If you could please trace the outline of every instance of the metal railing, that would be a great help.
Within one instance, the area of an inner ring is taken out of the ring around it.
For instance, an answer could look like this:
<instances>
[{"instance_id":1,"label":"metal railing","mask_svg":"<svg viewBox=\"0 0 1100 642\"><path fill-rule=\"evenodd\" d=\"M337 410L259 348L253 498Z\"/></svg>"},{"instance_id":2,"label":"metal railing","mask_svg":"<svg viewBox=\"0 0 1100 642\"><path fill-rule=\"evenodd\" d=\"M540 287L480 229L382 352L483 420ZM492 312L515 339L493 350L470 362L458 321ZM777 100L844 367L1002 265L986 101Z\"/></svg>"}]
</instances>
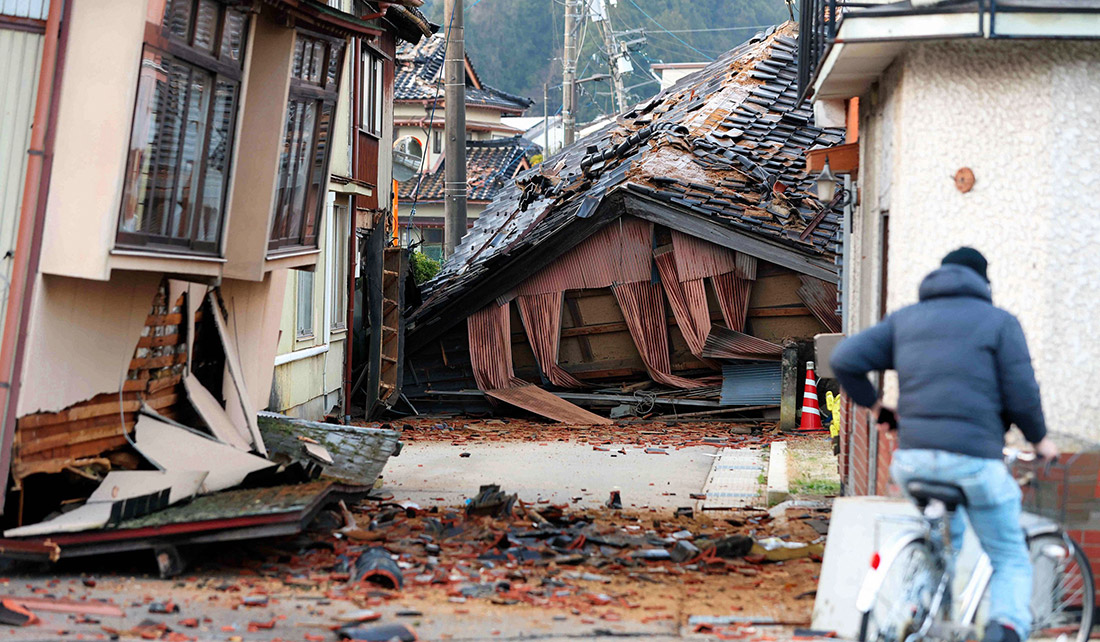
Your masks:
<instances>
[{"instance_id":1,"label":"metal railing","mask_svg":"<svg viewBox=\"0 0 1100 642\"><path fill-rule=\"evenodd\" d=\"M800 0L799 11L798 83L799 103L806 98L810 89L810 84L829 46L835 38L843 14L851 9L871 5L864 2L852 3L845 0Z\"/></svg>"}]
</instances>

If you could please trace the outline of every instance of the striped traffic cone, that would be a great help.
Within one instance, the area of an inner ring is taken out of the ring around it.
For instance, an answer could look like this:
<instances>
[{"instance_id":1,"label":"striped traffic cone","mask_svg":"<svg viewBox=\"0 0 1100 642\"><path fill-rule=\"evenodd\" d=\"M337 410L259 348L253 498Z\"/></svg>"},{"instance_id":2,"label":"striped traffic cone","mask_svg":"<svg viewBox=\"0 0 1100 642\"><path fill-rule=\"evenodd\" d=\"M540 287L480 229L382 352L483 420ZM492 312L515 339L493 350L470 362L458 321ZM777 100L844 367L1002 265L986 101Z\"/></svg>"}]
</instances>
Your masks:
<instances>
[{"instance_id":1,"label":"striped traffic cone","mask_svg":"<svg viewBox=\"0 0 1100 642\"><path fill-rule=\"evenodd\" d=\"M814 362L807 362L806 371L806 377L804 395L804 401L802 409L801 420L799 428L800 431L823 431L824 428L821 421L814 368Z\"/></svg>"}]
</instances>

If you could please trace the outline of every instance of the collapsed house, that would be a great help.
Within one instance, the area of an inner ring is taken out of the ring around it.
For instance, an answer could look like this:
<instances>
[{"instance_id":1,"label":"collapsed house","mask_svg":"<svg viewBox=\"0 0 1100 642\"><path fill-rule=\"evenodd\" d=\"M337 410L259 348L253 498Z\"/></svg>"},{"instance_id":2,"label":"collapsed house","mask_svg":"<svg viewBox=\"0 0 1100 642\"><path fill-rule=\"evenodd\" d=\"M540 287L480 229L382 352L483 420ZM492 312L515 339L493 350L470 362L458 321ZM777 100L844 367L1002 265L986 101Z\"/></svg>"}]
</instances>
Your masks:
<instances>
[{"instance_id":1,"label":"collapsed house","mask_svg":"<svg viewBox=\"0 0 1100 642\"><path fill-rule=\"evenodd\" d=\"M270 401L288 274L317 269L332 200L333 138L342 139L348 102L339 98L352 69L373 50L393 50L396 37L419 38L433 29L415 10L386 3L279 0L244 4L203 0L153 0L140 6L120 0L87 3L40 2L44 19L25 17L39 41L27 40L28 60L42 61L38 86L10 76L5 79L33 111L26 175L0 359L5 370L0 476L6 483L0 501L5 539L0 542L0 556L71 556L292 532L335 495L366 494L385 459L398 450L397 433L321 425L259 414ZM376 173L339 171L345 183L378 183L378 144L355 156ZM345 241L360 228L385 227L382 211L345 216ZM376 248L364 261L363 283L375 284L384 276L382 233ZM323 467L359 488L316 478ZM374 328L385 302L369 302ZM383 373L366 367L378 391ZM15 209L4 208L4 219L15 221ZM313 482L280 489L282 482Z\"/></svg>"},{"instance_id":2,"label":"collapsed house","mask_svg":"<svg viewBox=\"0 0 1100 642\"><path fill-rule=\"evenodd\" d=\"M837 202L822 203L812 192L804 156L808 149L842 143L845 130L815 128L810 109L797 107L796 31L791 23L764 32L620 117L613 123L524 174L496 197L426 289L424 300L407 324L405 394L419 411L488 411L497 401L571 424L608 421L573 404L623 406L626 391L646 390L633 410L642 415L655 404L685 411L735 406L766 410L789 405L787 424L793 428L795 393L783 394L782 380L796 381L797 345L822 332L837 331L836 292L840 212Z\"/></svg>"}]
</instances>

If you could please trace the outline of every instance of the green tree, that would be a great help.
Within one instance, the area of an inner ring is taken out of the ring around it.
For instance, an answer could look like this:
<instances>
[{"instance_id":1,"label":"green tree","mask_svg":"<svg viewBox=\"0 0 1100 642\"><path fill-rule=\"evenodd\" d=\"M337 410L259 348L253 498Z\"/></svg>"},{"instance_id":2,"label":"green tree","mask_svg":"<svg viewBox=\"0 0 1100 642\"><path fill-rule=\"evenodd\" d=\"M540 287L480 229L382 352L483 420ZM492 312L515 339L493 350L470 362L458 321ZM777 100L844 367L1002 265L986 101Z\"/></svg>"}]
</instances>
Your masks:
<instances>
[{"instance_id":1,"label":"green tree","mask_svg":"<svg viewBox=\"0 0 1100 642\"><path fill-rule=\"evenodd\" d=\"M418 285L427 282L437 274L441 267L440 263L418 251L416 251L411 254L409 261L409 267L413 274L414 280Z\"/></svg>"}]
</instances>

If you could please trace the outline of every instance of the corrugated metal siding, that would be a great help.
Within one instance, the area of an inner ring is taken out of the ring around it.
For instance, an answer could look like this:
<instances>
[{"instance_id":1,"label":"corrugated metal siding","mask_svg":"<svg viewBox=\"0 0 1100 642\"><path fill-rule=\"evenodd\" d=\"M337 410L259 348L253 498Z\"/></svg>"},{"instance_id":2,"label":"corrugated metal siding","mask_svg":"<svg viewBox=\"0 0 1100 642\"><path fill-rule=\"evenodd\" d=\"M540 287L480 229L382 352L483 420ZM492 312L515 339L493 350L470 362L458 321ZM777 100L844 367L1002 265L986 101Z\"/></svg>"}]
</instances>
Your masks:
<instances>
[{"instance_id":1,"label":"corrugated metal siding","mask_svg":"<svg viewBox=\"0 0 1100 642\"><path fill-rule=\"evenodd\" d=\"M514 294L521 295L541 294L576 289L605 288L613 284L649 280L652 276L652 243L653 227L652 223L631 217L621 217L559 257L555 261L532 276L514 290Z\"/></svg>"},{"instance_id":2,"label":"corrugated metal siding","mask_svg":"<svg viewBox=\"0 0 1100 642\"><path fill-rule=\"evenodd\" d=\"M782 365L778 363L754 363L738 362L723 365L723 383L720 401L724 405L731 406L779 404L781 397L781 383Z\"/></svg>"},{"instance_id":3,"label":"corrugated metal siding","mask_svg":"<svg viewBox=\"0 0 1100 642\"><path fill-rule=\"evenodd\" d=\"M50 4L50 0L0 0L0 14L12 16L42 20L47 19Z\"/></svg>"},{"instance_id":4,"label":"corrugated metal siding","mask_svg":"<svg viewBox=\"0 0 1100 642\"><path fill-rule=\"evenodd\" d=\"M23 31L0 29L0 258L0 285L0 331L2 329L12 265L9 254L14 248L19 212L22 200L27 156L34 110L42 45L44 39L42 35ZM43 19L48 8L48 2L28 2L24 0L0 0L4 12L24 8L29 11L41 3Z\"/></svg>"}]
</instances>

